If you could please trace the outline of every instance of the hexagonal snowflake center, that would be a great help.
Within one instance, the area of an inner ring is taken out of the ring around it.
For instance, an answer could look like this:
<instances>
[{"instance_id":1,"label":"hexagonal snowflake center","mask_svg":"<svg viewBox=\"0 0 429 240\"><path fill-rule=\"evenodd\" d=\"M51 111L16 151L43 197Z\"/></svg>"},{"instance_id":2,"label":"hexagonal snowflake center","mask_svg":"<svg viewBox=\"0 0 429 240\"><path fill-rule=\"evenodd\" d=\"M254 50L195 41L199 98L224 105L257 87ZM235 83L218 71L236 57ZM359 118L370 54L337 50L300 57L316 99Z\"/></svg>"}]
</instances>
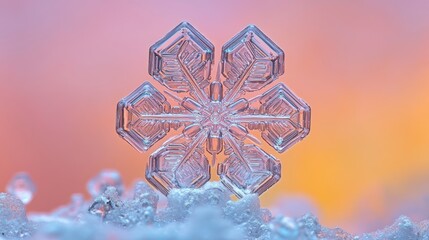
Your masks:
<instances>
[{"instance_id":1,"label":"hexagonal snowflake center","mask_svg":"<svg viewBox=\"0 0 429 240\"><path fill-rule=\"evenodd\" d=\"M210 131L214 131L216 132L222 128L227 128L228 124L229 125L227 121L225 116L228 115L228 110L224 108L221 102L217 102L211 101L213 102L209 102L207 107L204 107L203 114L204 117L202 121L202 126L209 129Z\"/></svg>"},{"instance_id":2,"label":"hexagonal snowflake center","mask_svg":"<svg viewBox=\"0 0 429 240\"><path fill-rule=\"evenodd\" d=\"M220 114L218 112L214 112L211 116L210 119L213 124L218 124L220 120Z\"/></svg>"}]
</instances>

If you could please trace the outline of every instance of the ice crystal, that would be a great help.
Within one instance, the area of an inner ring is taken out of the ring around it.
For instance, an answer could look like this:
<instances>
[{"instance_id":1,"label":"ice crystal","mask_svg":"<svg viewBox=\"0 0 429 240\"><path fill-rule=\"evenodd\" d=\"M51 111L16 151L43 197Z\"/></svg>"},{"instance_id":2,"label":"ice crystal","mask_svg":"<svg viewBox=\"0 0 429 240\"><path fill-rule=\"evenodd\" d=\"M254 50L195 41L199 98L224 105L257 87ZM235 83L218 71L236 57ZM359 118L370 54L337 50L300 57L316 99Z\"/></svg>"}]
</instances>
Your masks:
<instances>
[{"instance_id":1,"label":"ice crystal","mask_svg":"<svg viewBox=\"0 0 429 240\"><path fill-rule=\"evenodd\" d=\"M24 204L28 204L33 198L33 196L36 190L36 188L32 180L28 174L22 172L15 175L10 181L7 186L7 192L14 195L21 200Z\"/></svg>"},{"instance_id":2,"label":"ice crystal","mask_svg":"<svg viewBox=\"0 0 429 240\"><path fill-rule=\"evenodd\" d=\"M109 186L102 195L96 198L90 207L89 210L90 213L96 215L100 216L103 218L112 210L121 206L122 206L122 202L119 196L119 193L115 187Z\"/></svg>"},{"instance_id":3,"label":"ice crystal","mask_svg":"<svg viewBox=\"0 0 429 240\"><path fill-rule=\"evenodd\" d=\"M260 137L279 153L283 152L308 134L310 127L310 107L285 86L282 82L265 91L265 87L271 83L284 73L284 52L255 26L251 25L245 28L222 47L221 59L215 79L211 80L211 72L214 56L214 46L200 33L187 22L180 24L150 48L149 73L158 82L167 88L165 95L148 82L144 82L141 86L118 103L117 114L117 132L127 141L138 150L145 151L162 139L171 131L183 127L181 133L171 138L150 156L146 172L146 179L165 195L174 188L199 188L210 180L210 167L215 164L217 155L225 156L225 161L217 165L217 172L223 184L239 197L254 193L261 194L280 179L280 162L256 145L261 143L254 134L260 132ZM252 93L252 99L242 97L247 93ZM205 154L211 155L211 165ZM174 107L169 99L177 103Z\"/></svg>"}]
</instances>

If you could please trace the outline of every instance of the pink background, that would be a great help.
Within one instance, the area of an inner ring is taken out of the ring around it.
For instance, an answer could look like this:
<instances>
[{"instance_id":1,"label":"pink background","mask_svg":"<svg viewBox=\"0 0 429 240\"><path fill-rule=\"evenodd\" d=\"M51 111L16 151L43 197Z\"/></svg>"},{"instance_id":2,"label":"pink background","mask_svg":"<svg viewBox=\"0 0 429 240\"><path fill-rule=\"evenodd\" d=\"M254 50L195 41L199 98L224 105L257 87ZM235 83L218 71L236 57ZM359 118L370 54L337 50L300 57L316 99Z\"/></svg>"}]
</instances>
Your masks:
<instances>
[{"instance_id":1,"label":"pink background","mask_svg":"<svg viewBox=\"0 0 429 240\"><path fill-rule=\"evenodd\" d=\"M255 24L286 52L286 74L279 78L312 106L312 130L307 139L282 155L269 151L283 161L282 180L262 197L263 206L269 206L280 201L295 201L304 209L315 208L323 225L342 227L352 232L371 230L391 222L401 214L410 215L416 220L429 217L429 123L429 1L333 1L132 1L53 1L1 1L0 9L0 186L4 186L16 171L28 171L38 185L38 193L28 209L35 211L45 211L67 202L72 193L85 191L85 182L103 168L115 168L121 172L126 183L143 176L147 157L159 144L155 146L146 154L140 154L117 136L114 130L116 103L150 77L147 72L149 47L182 21L189 21L216 46L216 61L222 45L248 24Z\"/></svg>"}]
</instances>

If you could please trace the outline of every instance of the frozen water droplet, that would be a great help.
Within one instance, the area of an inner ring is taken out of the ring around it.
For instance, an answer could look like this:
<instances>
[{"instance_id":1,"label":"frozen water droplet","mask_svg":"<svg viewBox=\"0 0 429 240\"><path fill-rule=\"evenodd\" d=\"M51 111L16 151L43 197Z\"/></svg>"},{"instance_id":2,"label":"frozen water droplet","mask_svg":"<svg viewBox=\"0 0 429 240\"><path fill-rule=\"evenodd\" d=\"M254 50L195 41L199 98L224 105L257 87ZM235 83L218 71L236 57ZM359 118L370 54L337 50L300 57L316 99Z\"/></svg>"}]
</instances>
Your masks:
<instances>
[{"instance_id":1,"label":"frozen water droplet","mask_svg":"<svg viewBox=\"0 0 429 240\"><path fill-rule=\"evenodd\" d=\"M7 192L14 195L21 200L24 204L28 204L33 198L33 196L36 190L36 188L33 182L30 177L27 173L18 173L11 179L7 186Z\"/></svg>"},{"instance_id":2,"label":"frozen water droplet","mask_svg":"<svg viewBox=\"0 0 429 240\"><path fill-rule=\"evenodd\" d=\"M99 216L103 218L105 217L107 213L113 209L121 206L122 205L122 201L120 199L119 194L115 187L108 186L104 193L100 196L97 197L89 208L88 210L91 214Z\"/></svg>"},{"instance_id":3,"label":"frozen water droplet","mask_svg":"<svg viewBox=\"0 0 429 240\"><path fill-rule=\"evenodd\" d=\"M121 195L124 189L122 179L120 175L117 171L111 170L103 170L96 176L89 181L87 185L87 189L93 198L95 198L100 195L106 190L108 186L111 186L115 187L119 194L120 195Z\"/></svg>"},{"instance_id":4,"label":"frozen water droplet","mask_svg":"<svg viewBox=\"0 0 429 240\"><path fill-rule=\"evenodd\" d=\"M95 200L88 210L91 214L104 218L108 211L110 211L112 208L111 203L106 200L102 198Z\"/></svg>"},{"instance_id":5,"label":"frozen water droplet","mask_svg":"<svg viewBox=\"0 0 429 240\"><path fill-rule=\"evenodd\" d=\"M270 222L269 227L271 230L273 234L274 239L281 239L290 240L297 239L299 235L299 227L295 220L291 218L287 217L278 217L276 218Z\"/></svg>"}]
</instances>

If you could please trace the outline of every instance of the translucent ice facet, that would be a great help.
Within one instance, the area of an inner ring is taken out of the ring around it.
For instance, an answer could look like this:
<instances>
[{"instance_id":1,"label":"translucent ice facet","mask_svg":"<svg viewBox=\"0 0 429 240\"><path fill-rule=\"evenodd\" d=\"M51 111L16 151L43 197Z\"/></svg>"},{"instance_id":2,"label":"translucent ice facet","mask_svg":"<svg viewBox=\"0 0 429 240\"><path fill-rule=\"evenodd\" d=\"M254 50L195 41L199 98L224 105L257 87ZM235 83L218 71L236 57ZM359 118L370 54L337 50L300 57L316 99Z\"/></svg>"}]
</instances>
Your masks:
<instances>
[{"instance_id":1,"label":"translucent ice facet","mask_svg":"<svg viewBox=\"0 0 429 240\"><path fill-rule=\"evenodd\" d=\"M158 81L171 90L178 92L190 91L198 100L206 100L207 96L204 96L203 90L209 83L210 70L214 55L214 46L200 33L192 26L188 23L184 22L180 24L150 48L149 69L149 73Z\"/></svg>"},{"instance_id":2,"label":"translucent ice facet","mask_svg":"<svg viewBox=\"0 0 429 240\"><path fill-rule=\"evenodd\" d=\"M87 185L87 189L93 198L95 198L104 193L107 188L107 187L111 186L115 187L119 194L122 194L124 190L122 179L118 171L112 170L103 170L96 176L89 181Z\"/></svg>"},{"instance_id":3,"label":"translucent ice facet","mask_svg":"<svg viewBox=\"0 0 429 240\"><path fill-rule=\"evenodd\" d=\"M200 187L210 179L210 167L207 158L204 156L202 144L204 139L204 133L200 133L192 138L181 135L163 145L161 148L151 155L146 171L146 177L151 184L157 187L162 193L166 194L173 188L185 188Z\"/></svg>"},{"instance_id":4,"label":"translucent ice facet","mask_svg":"<svg viewBox=\"0 0 429 240\"><path fill-rule=\"evenodd\" d=\"M113 209L120 207L122 204L122 202L119 196L119 193L115 187L109 186L108 186L102 195L98 196L91 205L88 210L91 214L102 217L103 218L105 217L107 213Z\"/></svg>"},{"instance_id":5,"label":"translucent ice facet","mask_svg":"<svg viewBox=\"0 0 429 240\"><path fill-rule=\"evenodd\" d=\"M184 22L180 24L150 48L149 72L152 77L167 88L164 95L147 81L130 95L119 102L117 112L117 131L123 138L140 151L146 151L155 143L165 137L171 129L177 130L183 126L182 133L171 138L150 156L146 172L146 179L165 195L173 188L198 188L210 179L210 166L205 154L211 154L211 166L215 165L216 159L219 155L228 157L223 164L218 165L218 173L223 183L238 196L254 193L261 194L280 179L280 162L257 146L244 143L248 141L258 144L262 143L252 132L259 131L266 142L279 152L283 152L308 134L310 123L310 108L284 85L280 84L262 94L249 99L242 96L247 92L260 91L284 73L284 52L255 26L248 26L223 46L221 59L215 79L210 83L214 49L213 45L188 23ZM168 100L175 101L177 105L170 104Z\"/></svg>"},{"instance_id":6,"label":"translucent ice facet","mask_svg":"<svg viewBox=\"0 0 429 240\"><path fill-rule=\"evenodd\" d=\"M233 99L239 91L255 91L260 89L267 85L284 73L284 52L262 32L256 26L250 25L235 36L222 47L222 63L223 75L227 78L223 84L229 89L227 96Z\"/></svg>"},{"instance_id":7,"label":"translucent ice facet","mask_svg":"<svg viewBox=\"0 0 429 240\"><path fill-rule=\"evenodd\" d=\"M268 154L258 147L254 145L245 145L236 152L238 153L232 153L224 162L219 165L218 172L223 183L233 192L238 196L242 197L247 194L256 193L261 194L274 184L280 179L281 170L279 161L272 156Z\"/></svg>"},{"instance_id":8,"label":"translucent ice facet","mask_svg":"<svg viewBox=\"0 0 429 240\"><path fill-rule=\"evenodd\" d=\"M268 122L262 129L262 138L276 150L279 152L283 152L288 148L308 135L310 128L310 108L304 101L300 99L282 83L280 83L263 94L260 98L260 113L279 119L278 121Z\"/></svg>"},{"instance_id":9,"label":"translucent ice facet","mask_svg":"<svg viewBox=\"0 0 429 240\"><path fill-rule=\"evenodd\" d=\"M25 173L18 173L11 179L7 186L7 192L14 195L21 200L24 204L28 204L33 198L34 192L35 194L36 189L35 185L29 175Z\"/></svg>"},{"instance_id":10,"label":"translucent ice facet","mask_svg":"<svg viewBox=\"0 0 429 240\"><path fill-rule=\"evenodd\" d=\"M144 151L161 139L169 132L169 125L162 120L168 113L170 106L165 97L149 83L145 82L137 89L118 103L117 108L117 114L116 129L118 134L134 147L140 151Z\"/></svg>"}]
</instances>

